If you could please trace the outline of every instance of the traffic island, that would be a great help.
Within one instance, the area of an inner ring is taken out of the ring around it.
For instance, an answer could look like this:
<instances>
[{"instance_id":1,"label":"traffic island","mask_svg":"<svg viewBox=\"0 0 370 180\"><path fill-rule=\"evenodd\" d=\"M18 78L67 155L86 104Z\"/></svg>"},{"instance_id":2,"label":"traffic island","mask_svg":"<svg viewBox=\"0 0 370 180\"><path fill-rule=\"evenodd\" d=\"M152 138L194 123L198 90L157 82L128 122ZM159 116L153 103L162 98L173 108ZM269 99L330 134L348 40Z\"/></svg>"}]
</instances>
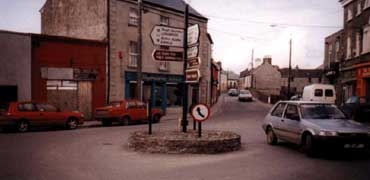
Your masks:
<instances>
[{"instance_id":1,"label":"traffic island","mask_svg":"<svg viewBox=\"0 0 370 180\"><path fill-rule=\"evenodd\" d=\"M128 146L135 151L141 152L152 153L179 154L214 154L235 151L239 150L241 147L241 138L238 134L231 132L226 131L206 130L202 131L202 137L198 137L198 132L196 131L190 130L186 133L178 131L168 131L154 132L150 136L147 131L140 131L134 132L130 134Z\"/></svg>"}]
</instances>

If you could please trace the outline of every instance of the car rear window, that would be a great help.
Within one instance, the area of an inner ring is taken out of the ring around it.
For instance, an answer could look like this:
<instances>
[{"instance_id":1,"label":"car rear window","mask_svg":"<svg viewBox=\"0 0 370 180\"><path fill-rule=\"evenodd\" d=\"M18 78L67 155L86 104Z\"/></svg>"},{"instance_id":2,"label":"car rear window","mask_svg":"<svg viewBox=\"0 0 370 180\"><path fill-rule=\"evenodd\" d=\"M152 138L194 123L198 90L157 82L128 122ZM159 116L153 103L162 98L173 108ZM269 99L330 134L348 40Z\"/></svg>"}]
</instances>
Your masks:
<instances>
[{"instance_id":1,"label":"car rear window","mask_svg":"<svg viewBox=\"0 0 370 180\"><path fill-rule=\"evenodd\" d=\"M29 112L36 111L36 110L35 106L31 103L22 103L24 104L19 104L18 107L18 111L25 112Z\"/></svg>"},{"instance_id":2,"label":"car rear window","mask_svg":"<svg viewBox=\"0 0 370 180\"><path fill-rule=\"evenodd\" d=\"M329 89L326 89L325 92L325 96L328 97L333 97L334 95L333 90Z\"/></svg>"},{"instance_id":3,"label":"car rear window","mask_svg":"<svg viewBox=\"0 0 370 180\"><path fill-rule=\"evenodd\" d=\"M271 114L272 116L281 117L282 117L282 115L284 111L286 104L287 103L282 103L278 104Z\"/></svg>"},{"instance_id":4,"label":"car rear window","mask_svg":"<svg viewBox=\"0 0 370 180\"><path fill-rule=\"evenodd\" d=\"M322 97L323 95L323 90L321 89L315 89L314 96L318 97Z\"/></svg>"}]
</instances>

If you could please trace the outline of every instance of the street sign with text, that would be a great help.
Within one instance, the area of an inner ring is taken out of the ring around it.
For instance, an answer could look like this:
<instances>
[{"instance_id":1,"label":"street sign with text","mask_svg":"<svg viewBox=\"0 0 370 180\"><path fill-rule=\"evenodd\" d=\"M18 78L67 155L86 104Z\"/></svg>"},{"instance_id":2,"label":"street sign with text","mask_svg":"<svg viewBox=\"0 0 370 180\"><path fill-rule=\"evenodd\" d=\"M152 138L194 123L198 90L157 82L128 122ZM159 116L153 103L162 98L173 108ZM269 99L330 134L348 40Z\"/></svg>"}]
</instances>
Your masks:
<instances>
[{"instance_id":1,"label":"street sign with text","mask_svg":"<svg viewBox=\"0 0 370 180\"><path fill-rule=\"evenodd\" d=\"M158 26L158 25L154 27L151 33L151 38L154 45L162 46L179 47L183 47L184 40L184 30L180 28L177 28L165 26Z\"/></svg>"},{"instance_id":2,"label":"street sign with text","mask_svg":"<svg viewBox=\"0 0 370 180\"><path fill-rule=\"evenodd\" d=\"M196 57L197 58L191 58L187 60L188 66L186 66L190 69L195 68L199 68L199 67L201 63L201 62L200 58Z\"/></svg>"},{"instance_id":3,"label":"street sign with text","mask_svg":"<svg viewBox=\"0 0 370 180\"><path fill-rule=\"evenodd\" d=\"M188 45L191 46L197 44L199 41L200 33L200 29L198 24L194 24L196 25L193 25L189 27L188 28Z\"/></svg>"},{"instance_id":4,"label":"street sign with text","mask_svg":"<svg viewBox=\"0 0 370 180\"><path fill-rule=\"evenodd\" d=\"M153 55L152 55L154 60L159 61L172 61L179 62L183 61L183 52L181 51L177 51L159 50L154 50Z\"/></svg>"},{"instance_id":5,"label":"street sign with text","mask_svg":"<svg viewBox=\"0 0 370 180\"><path fill-rule=\"evenodd\" d=\"M200 72L199 69L188 69L190 70L186 70L186 83L198 83L201 75L200 76Z\"/></svg>"},{"instance_id":6,"label":"street sign with text","mask_svg":"<svg viewBox=\"0 0 370 180\"><path fill-rule=\"evenodd\" d=\"M198 57L199 53L199 49L198 46L192 46L194 47L189 47L187 51L187 54L188 58L193 58Z\"/></svg>"}]
</instances>

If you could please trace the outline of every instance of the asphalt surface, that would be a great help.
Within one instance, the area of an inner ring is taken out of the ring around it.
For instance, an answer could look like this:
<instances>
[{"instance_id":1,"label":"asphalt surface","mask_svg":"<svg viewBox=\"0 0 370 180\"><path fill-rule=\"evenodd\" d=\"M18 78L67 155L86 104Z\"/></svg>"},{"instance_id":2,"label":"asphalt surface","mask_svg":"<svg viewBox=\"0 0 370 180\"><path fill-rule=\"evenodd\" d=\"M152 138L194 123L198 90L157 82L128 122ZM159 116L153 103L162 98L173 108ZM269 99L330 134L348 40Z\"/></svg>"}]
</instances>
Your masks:
<instances>
[{"instance_id":1,"label":"asphalt surface","mask_svg":"<svg viewBox=\"0 0 370 180\"><path fill-rule=\"evenodd\" d=\"M23 134L11 133L0 133L0 180L26 179L31 180L49 180L53 179L60 180L78 179L95 180L99 179L142 180L213 180L278 179L316 179L343 179L370 180L370 156L365 154L332 154L318 158L308 158L294 145L287 143L280 143L276 146L266 145L265 136L261 128L262 120L270 106L257 102L238 102L236 97L225 97L220 100L221 108L211 119L203 124L203 129L215 129L232 131L241 135L243 147L240 151L230 153L213 155L195 155L191 154L181 155L146 154L134 152L127 148L127 140L129 133L138 130L145 130L147 125L101 127L87 128L69 131L65 130L39 130ZM153 127L153 131L175 129L179 128L176 120L160 122Z\"/></svg>"}]
</instances>

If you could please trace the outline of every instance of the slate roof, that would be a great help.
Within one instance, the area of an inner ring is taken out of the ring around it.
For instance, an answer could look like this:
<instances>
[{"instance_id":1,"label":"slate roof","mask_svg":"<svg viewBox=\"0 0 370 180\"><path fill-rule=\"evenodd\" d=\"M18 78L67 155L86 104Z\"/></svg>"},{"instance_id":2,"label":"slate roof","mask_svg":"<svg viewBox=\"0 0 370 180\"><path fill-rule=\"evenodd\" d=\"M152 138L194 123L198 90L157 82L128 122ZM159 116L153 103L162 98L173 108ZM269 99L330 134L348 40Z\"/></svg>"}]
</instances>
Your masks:
<instances>
[{"instance_id":1,"label":"slate roof","mask_svg":"<svg viewBox=\"0 0 370 180\"><path fill-rule=\"evenodd\" d=\"M320 78L322 75L323 71L319 69L298 69L292 68L291 72L293 73L291 75L296 78L309 78L307 77L316 78ZM283 69L279 69L279 70L281 74L282 78L286 78L288 77L288 73L289 69L287 68L281 68Z\"/></svg>"},{"instance_id":2,"label":"slate roof","mask_svg":"<svg viewBox=\"0 0 370 180\"><path fill-rule=\"evenodd\" d=\"M168 9L174 10L180 12L184 12L185 10L185 2L182 0L143 0L143 2L149 4L165 8L170 8ZM189 7L189 13L194 16L207 20L209 20L204 16L200 14L200 13L190 6Z\"/></svg>"}]
</instances>

